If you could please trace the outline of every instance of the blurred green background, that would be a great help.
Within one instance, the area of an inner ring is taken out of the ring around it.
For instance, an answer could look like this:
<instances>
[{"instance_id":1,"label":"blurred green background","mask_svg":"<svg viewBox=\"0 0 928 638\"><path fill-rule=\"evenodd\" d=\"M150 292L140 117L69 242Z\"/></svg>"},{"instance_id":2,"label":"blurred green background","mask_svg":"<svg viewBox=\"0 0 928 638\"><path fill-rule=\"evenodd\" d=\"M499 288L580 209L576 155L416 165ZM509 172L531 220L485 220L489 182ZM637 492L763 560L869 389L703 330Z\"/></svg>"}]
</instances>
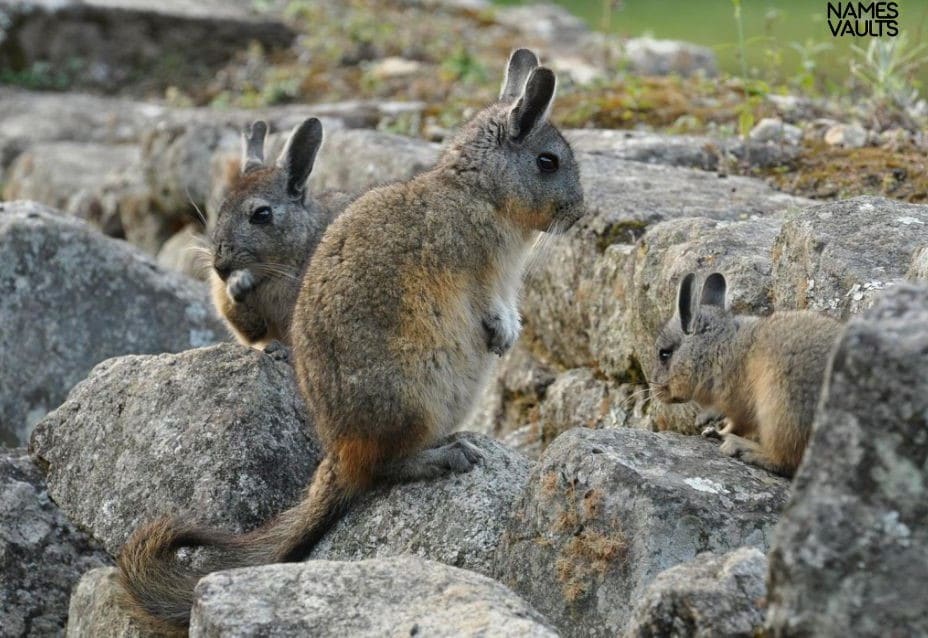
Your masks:
<instances>
[{"instance_id":1,"label":"blurred green background","mask_svg":"<svg viewBox=\"0 0 928 638\"><path fill-rule=\"evenodd\" d=\"M827 23L827 0L741 0L740 5L746 66L749 76L774 85L802 79L811 88L831 92L843 90L851 79L849 67L854 55L851 45L866 47L870 38L833 37ZM649 35L657 38L683 40L707 46L715 50L722 71L734 75L742 75L736 4L728 0L554 0L595 28L626 37ZM921 45L928 45L928 0L896 0L899 8L898 27L905 36L905 48L915 50ZM928 64L923 62L915 75L922 88L928 86ZM517 0L498 0L498 4L530 4Z\"/></svg>"}]
</instances>

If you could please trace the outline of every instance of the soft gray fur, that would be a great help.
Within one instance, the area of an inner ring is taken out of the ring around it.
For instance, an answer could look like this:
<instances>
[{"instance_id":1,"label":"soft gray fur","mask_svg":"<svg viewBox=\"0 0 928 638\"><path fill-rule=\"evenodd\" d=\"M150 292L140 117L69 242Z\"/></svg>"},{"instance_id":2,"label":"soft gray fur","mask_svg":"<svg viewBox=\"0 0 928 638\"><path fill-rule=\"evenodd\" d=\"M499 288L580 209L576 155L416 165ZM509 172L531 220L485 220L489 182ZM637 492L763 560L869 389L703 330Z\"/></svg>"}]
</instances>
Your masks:
<instances>
[{"instance_id":1,"label":"soft gray fur","mask_svg":"<svg viewBox=\"0 0 928 638\"><path fill-rule=\"evenodd\" d=\"M276 340L289 345L289 327L295 302L305 268L326 227L347 203L347 196L329 192L317 198L307 196L305 186L323 139L322 125L317 118L309 118L294 129L275 164L269 166L264 163L264 146L268 126L262 121L257 121L243 131L241 173L221 204L217 221L211 233L213 260L211 279L214 303L239 341L247 345L260 345Z\"/></svg>"},{"instance_id":2,"label":"soft gray fur","mask_svg":"<svg viewBox=\"0 0 928 638\"><path fill-rule=\"evenodd\" d=\"M824 379L824 371L840 326L839 322L809 311L779 311L768 317L736 316L727 308L727 281L721 273L711 273L704 282L697 302L696 298L696 276L690 272L682 279L677 298L676 312L658 335L650 378L653 395L662 402L673 403L693 400L706 410L706 417L717 413L725 416L726 424L722 431L707 430L704 434L723 438L722 452L780 474L792 475L800 463L810 435L815 409Z\"/></svg>"}]
</instances>

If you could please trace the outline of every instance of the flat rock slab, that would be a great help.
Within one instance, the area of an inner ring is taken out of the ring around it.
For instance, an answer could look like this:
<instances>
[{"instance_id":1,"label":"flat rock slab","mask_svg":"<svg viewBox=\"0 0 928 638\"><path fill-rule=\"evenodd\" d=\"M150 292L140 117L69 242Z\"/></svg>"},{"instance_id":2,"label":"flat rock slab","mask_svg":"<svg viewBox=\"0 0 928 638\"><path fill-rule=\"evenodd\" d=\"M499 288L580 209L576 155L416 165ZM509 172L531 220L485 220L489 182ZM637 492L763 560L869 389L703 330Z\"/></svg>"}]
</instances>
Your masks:
<instances>
[{"instance_id":1,"label":"flat rock slab","mask_svg":"<svg viewBox=\"0 0 928 638\"><path fill-rule=\"evenodd\" d=\"M572 129L564 132L576 152L603 155L617 159L712 171L724 168L729 160L737 160L745 162L752 166L769 167L786 164L794 160L800 151L800 146L777 143L746 142L737 137L721 138L692 135L667 135L649 132L605 129Z\"/></svg>"},{"instance_id":2,"label":"flat rock slab","mask_svg":"<svg viewBox=\"0 0 928 638\"><path fill-rule=\"evenodd\" d=\"M673 567L658 575L645 591L642 598L636 603L632 618L625 634L626 638L663 638L667 636L687 636L695 638L752 638L762 632L764 620L763 604L766 594L767 559L761 551L753 547L745 547L726 554L700 554L692 561Z\"/></svg>"},{"instance_id":3,"label":"flat rock slab","mask_svg":"<svg viewBox=\"0 0 928 638\"><path fill-rule=\"evenodd\" d=\"M314 548L309 557L313 559L340 560L357 560L411 554L489 575L493 573L494 557L509 514L529 479L530 463L524 456L484 436L461 433L451 438L465 438L481 449L484 455L483 463L467 474L451 475L439 479L402 484L376 490L354 502L348 512Z\"/></svg>"},{"instance_id":4,"label":"flat rock slab","mask_svg":"<svg viewBox=\"0 0 928 638\"><path fill-rule=\"evenodd\" d=\"M928 244L928 206L904 203L880 197L859 197L852 199L828 203L789 214L773 249L775 263L773 296L776 307L818 310L839 318L846 318L871 306L882 290L902 281L913 266L917 251Z\"/></svg>"},{"instance_id":5,"label":"flat rock slab","mask_svg":"<svg viewBox=\"0 0 928 638\"><path fill-rule=\"evenodd\" d=\"M0 633L5 636L42 636L61 635L66 621L71 589L85 571L108 563L106 553L73 525L50 499L41 473L22 449L4 449L0 450L0 579Z\"/></svg>"},{"instance_id":6,"label":"flat rock slab","mask_svg":"<svg viewBox=\"0 0 928 638\"><path fill-rule=\"evenodd\" d=\"M553 637L557 635L541 616L516 594L492 579L464 570L412 557L353 562L315 561L298 564L283 564L214 573L202 579L196 588L190 634L192 638L204 637L241 638L255 636L297 637L311 635L374 637L386 636L483 637Z\"/></svg>"},{"instance_id":7,"label":"flat rock slab","mask_svg":"<svg viewBox=\"0 0 928 638\"><path fill-rule=\"evenodd\" d=\"M694 559L701 551L726 552L745 545L767 550L778 515L786 500L788 481L722 455L714 443L695 437L628 429L596 430L577 428L565 432L550 445L533 471L527 490L516 504L497 555L497 578L520 594L557 626L564 636L614 636L625 629L635 603L640 600L649 584L664 570Z\"/></svg>"},{"instance_id":8,"label":"flat rock slab","mask_svg":"<svg viewBox=\"0 0 928 638\"><path fill-rule=\"evenodd\" d=\"M124 242L105 237L88 225L31 202L0 202L0 306L0 441L9 445L25 442L34 424L64 401L68 391L102 360L122 354L174 352L226 339L227 331L212 309L205 285L175 273L161 270L153 261Z\"/></svg>"},{"instance_id":9,"label":"flat rock slab","mask_svg":"<svg viewBox=\"0 0 928 638\"><path fill-rule=\"evenodd\" d=\"M795 480L794 493L775 534L770 558L768 632L771 636L874 637L928 636L928 613L924 586L928 579L928 345L928 287L901 284L879 298L871 309L851 319L838 343L829 368L810 443Z\"/></svg>"},{"instance_id":10,"label":"flat rock slab","mask_svg":"<svg viewBox=\"0 0 928 638\"><path fill-rule=\"evenodd\" d=\"M237 531L257 526L297 500L321 456L289 363L240 345L226 344L176 354L113 358L94 368L89 377L73 389L65 403L37 426L29 448L45 468L51 495L73 521L93 534L114 556L137 525L165 514L186 514L203 523Z\"/></svg>"}]
</instances>

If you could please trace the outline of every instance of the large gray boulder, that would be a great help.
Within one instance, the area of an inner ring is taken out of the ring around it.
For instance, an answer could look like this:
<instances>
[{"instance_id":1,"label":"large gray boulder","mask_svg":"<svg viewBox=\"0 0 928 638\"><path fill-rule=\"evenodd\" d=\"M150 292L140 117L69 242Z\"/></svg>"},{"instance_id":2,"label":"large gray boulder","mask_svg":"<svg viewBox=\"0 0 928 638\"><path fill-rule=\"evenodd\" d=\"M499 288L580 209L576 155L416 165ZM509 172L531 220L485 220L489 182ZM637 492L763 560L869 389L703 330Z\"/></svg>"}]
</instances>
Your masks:
<instances>
[{"instance_id":1,"label":"large gray boulder","mask_svg":"<svg viewBox=\"0 0 928 638\"><path fill-rule=\"evenodd\" d=\"M0 634L7 636L43 636L58 635L62 632L68 613L68 602L71 590L84 571L107 564L106 554L71 523L50 499L41 473L22 449L0 449L0 580Z\"/></svg>"},{"instance_id":2,"label":"large gray boulder","mask_svg":"<svg viewBox=\"0 0 928 638\"><path fill-rule=\"evenodd\" d=\"M74 522L100 540L111 554L115 554L137 525L162 515L181 513L234 532L255 527L297 500L309 481L320 454L290 365L276 357L240 345L226 344L174 354L117 357L100 364L69 395L66 402L37 425L29 449L45 469L50 494Z\"/></svg>"},{"instance_id":3,"label":"large gray boulder","mask_svg":"<svg viewBox=\"0 0 928 638\"><path fill-rule=\"evenodd\" d=\"M928 245L928 206L911 204L878 197L859 197L825 204L789 215L774 246L774 276L773 301L777 308L810 308L842 319L871 306L880 291L904 279L918 249Z\"/></svg>"},{"instance_id":4,"label":"large gray boulder","mask_svg":"<svg viewBox=\"0 0 928 638\"><path fill-rule=\"evenodd\" d=\"M340 190L352 193L362 193L375 186L407 179L431 167L438 158L440 145L413 138L370 130L337 130L327 136L322 151L326 159L315 166L309 182L311 188L318 190Z\"/></svg>"},{"instance_id":5,"label":"large gray boulder","mask_svg":"<svg viewBox=\"0 0 928 638\"><path fill-rule=\"evenodd\" d=\"M178 274L161 271L154 262L126 243L104 237L88 225L31 202L0 203L0 305L0 441L7 445L25 442L34 424L63 401L68 391L100 361L121 354L171 352L209 344L226 337L227 331L210 306L206 286Z\"/></svg>"},{"instance_id":6,"label":"large gray boulder","mask_svg":"<svg viewBox=\"0 0 928 638\"><path fill-rule=\"evenodd\" d=\"M557 635L544 619L516 594L492 579L464 570L412 557L402 557L355 562L315 561L299 564L283 564L213 573L201 580L196 589L190 632L191 638L219 636L226 638L269 635L282 637L316 635L371 637L390 635L453 637L552 637Z\"/></svg>"},{"instance_id":7,"label":"large gray boulder","mask_svg":"<svg viewBox=\"0 0 928 638\"><path fill-rule=\"evenodd\" d=\"M716 270L724 273L729 283L728 299L732 310L740 314L768 315L774 310L770 301L773 263L770 253L782 225L782 218L774 217L739 221L720 221L704 218L690 218L665 222L654 227L637 243L633 259L629 260L624 275L630 279L626 288L624 316L613 316L600 324L594 334L594 342L606 371L618 377L639 366L646 375L654 361L654 342L659 331L674 312L674 305L680 281L687 272L707 273Z\"/></svg>"},{"instance_id":8,"label":"large gray boulder","mask_svg":"<svg viewBox=\"0 0 928 638\"><path fill-rule=\"evenodd\" d=\"M627 292L621 276L632 245L651 227L663 221L692 217L703 217L718 221L734 221L773 216L791 207L802 206L811 202L774 191L759 180L740 177L719 178L715 173L616 159L607 155L578 153L588 213L564 235L551 238L543 254L533 261L524 285L522 311L526 319L525 339L532 340L532 349L564 368L588 366L598 362L604 352L593 345L596 328L612 329L601 310L611 311Z\"/></svg>"},{"instance_id":9,"label":"large gray boulder","mask_svg":"<svg viewBox=\"0 0 928 638\"><path fill-rule=\"evenodd\" d=\"M67 142L36 144L14 161L6 178L3 193L6 200L26 199L32 200L77 216L90 222L109 236L122 237L124 233L118 202L107 201L109 193L127 172L138 169L139 151L138 146Z\"/></svg>"},{"instance_id":10,"label":"large gray boulder","mask_svg":"<svg viewBox=\"0 0 928 638\"><path fill-rule=\"evenodd\" d=\"M0 49L0 65L12 72L27 73L43 66L50 68L48 83L62 82L57 76L63 76L68 85L115 91L135 84L158 90L211 77L213 72L227 63L231 56L256 40L266 51L289 47L296 33L283 23L255 12L248 1L208 0L192 3L181 0L162 0L158 2L142 0L3 0L0 4L0 16L4 25L4 40Z\"/></svg>"},{"instance_id":11,"label":"large gray boulder","mask_svg":"<svg viewBox=\"0 0 928 638\"><path fill-rule=\"evenodd\" d=\"M630 429L596 430L577 428L564 433L551 444L533 471L529 486L516 504L497 555L497 578L518 592L557 626L564 636L613 636L624 630L636 602L642 598L649 584L664 570L694 559L701 552L726 552L745 545L767 550L778 513L785 503L788 481L720 454L716 445L700 438Z\"/></svg>"},{"instance_id":12,"label":"large gray boulder","mask_svg":"<svg viewBox=\"0 0 928 638\"><path fill-rule=\"evenodd\" d=\"M793 496L776 531L770 557L768 630L772 636L912 636L928 634L928 607L925 603L924 583L928 581L928 333L928 288L899 284L862 315L851 319L838 343L829 368L810 443L795 480Z\"/></svg>"},{"instance_id":13,"label":"large gray boulder","mask_svg":"<svg viewBox=\"0 0 928 638\"><path fill-rule=\"evenodd\" d=\"M700 73L711 76L717 74L717 63L715 54L711 48L681 41L655 39L648 36L628 39L624 44L624 53L630 71L638 75L680 75L686 77Z\"/></svg>"},{"instance_id":14,"label":"large gray boulder","mask_svg":"<svg viewBox=\"0 0 928 638\"><path fill-rule=\"evenodd\" d=\"M525 457L486 437L460 433L451 438L464 437L482 450L484 458L482 463L467 474L450 475L437 480L408 483L376 489L354 502L347 513L312 550L309 559L356 560L411 554L489 575L493 573L494 557L510 512L529 479L530 463Z\"/></svg>"},{"instance_id":15,"label":"large gray boulder","mask_svg":"<svg viewBox=\"0 0 928 638\"><path fill-rule=\"evenodd\" d=\"M684 636L696 638L752 638L762 631L764 620L763 604L766 594L767 559L761 551L754 547L744 547L726 554L700 554L692 561L670 568L655 578L638 601L625 634L626 638L663 638L667 636Z\"/></svg>"}]
</instances>

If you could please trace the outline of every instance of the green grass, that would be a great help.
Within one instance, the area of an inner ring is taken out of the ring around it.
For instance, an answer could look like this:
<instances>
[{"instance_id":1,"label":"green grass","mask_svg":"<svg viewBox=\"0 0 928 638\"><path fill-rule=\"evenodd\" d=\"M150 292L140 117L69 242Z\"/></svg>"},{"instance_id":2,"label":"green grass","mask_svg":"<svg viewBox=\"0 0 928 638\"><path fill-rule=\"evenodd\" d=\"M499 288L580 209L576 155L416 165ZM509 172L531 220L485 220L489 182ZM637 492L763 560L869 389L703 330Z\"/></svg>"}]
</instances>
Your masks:
<instances>
[{"instance_id":1,"label":"green grass","mask_svg":"<svg viewBox=\"0 0 928 638\"><path fill-rule=\"evenodd\" d=\"M866 48L869 38L832 38L826 19L826 0L741 0L741 8L745 45L745 66L750 77L763 80L769 84L790 84L826 92L843 92L850 79L851 44ZM612 32L622 37L649 35L657 38L683 40L708 46L716 52L721 70L732 75L742 76L742 63L738 41L738 29L732 0L553 0L585 20L591 27ZM913 45L928 41L928 0L897 0L899 7L898 28L908 34L908 42ZM924 95L928 84L928 65L924 65L914 73ZM500 4L523 4L518 0L496 0Z\"/></svg>"}]
</instances>

